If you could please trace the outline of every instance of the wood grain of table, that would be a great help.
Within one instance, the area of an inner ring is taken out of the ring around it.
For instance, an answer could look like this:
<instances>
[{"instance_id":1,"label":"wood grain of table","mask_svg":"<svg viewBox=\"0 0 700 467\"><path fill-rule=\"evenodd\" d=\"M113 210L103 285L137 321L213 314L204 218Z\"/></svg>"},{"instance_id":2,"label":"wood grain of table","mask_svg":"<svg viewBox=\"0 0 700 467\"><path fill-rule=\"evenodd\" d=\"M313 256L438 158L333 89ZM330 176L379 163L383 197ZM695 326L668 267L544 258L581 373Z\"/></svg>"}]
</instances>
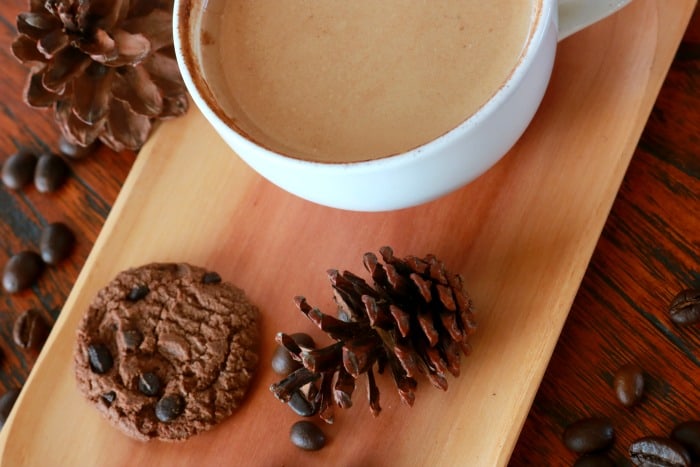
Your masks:
<instances>
[{"instance_id":1,"label":"wood grain of table","mask_svg":"<svg viewBox=\"0 0 700 467\"><path fill-rule=\"evenodd\" d=\"M667 435L676 422L700 418L700 392L695 384L700 371L700 327L680 328L670 323L665 309L673 296L683 288L700 286L700 13L696 10L640 141L600 239L511 460L511 465L571 465L577 457L561 443L561 435L567 424L586 416L610 416L618 435L610 455L623 466L627 447L634 438L649 434ZM76 249L66 262L47 268L34 288L12 296L0 290L0 392L24 384L35 357L17 348L12 341L13 320L27 308L36 308L52 322L59 313L137 155L129 151L117 153L103 147L91 157L71 163L73 175L57 193L41 194L32 186L16 192L0 186L0 264L22 249L37 249L41 228L50 222L63 221L73 228L78 238ZM58 133L50 114L27 107L20 98L28 71L12 57L9 46L15 35L15 16L26 8L24 0L4 0L0 5L0 61L3 71L0 80L0 163L22 146L41 151L57 151ZM646 372L648 385L644 401L633 409L624 408L616 401L611 386L613 372L627 362L637 362Z\"/></svg>"}]
</instances>

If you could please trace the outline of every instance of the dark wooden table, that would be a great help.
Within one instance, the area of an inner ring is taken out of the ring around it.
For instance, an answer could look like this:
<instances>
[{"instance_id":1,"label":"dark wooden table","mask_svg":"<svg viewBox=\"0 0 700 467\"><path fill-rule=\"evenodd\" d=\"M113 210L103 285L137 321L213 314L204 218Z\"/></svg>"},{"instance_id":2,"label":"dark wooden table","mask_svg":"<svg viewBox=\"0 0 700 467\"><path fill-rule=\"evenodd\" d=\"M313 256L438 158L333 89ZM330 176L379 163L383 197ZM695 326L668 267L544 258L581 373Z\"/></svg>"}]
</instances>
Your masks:
<instances>
[{"instance_id":1,"label":"dark wooden table","mask_svg":"<svg viewBox=\"0 0 700 467\"><path fill-rule=\"evenodd\" d=\"M700 373L700 325L681 329L670 322L666 311L671 298L683 288L700 288L700 11L696 11L648 122L590 264L513 455L511 465L571 465L577 457L562 445L561 434L569 423L588 416L609 416L616 430L616 440L609 456L625 466L625 453L632 440L643 435L667 435L677 422L700 418L700 392L696 382ZM73 175L57 193L41 194L32 185L18 192L0 186L0 265L19 250L37 249L41 227L60 220L75 229L78 244L70 258L57 266L47 268L34 288L11 296L0 289L0 393L23 384L36 359L13 344L12 329L16 316L32 307L54 322L137 155L132 152L117 153L103 147L90 157L71 162ZM0 98L0 163L22 146L40 152L57 152L58 131L50 114L27 107L20 97L28 71L12 57L9 47L15 35L15 15L25 9L25 0L3 0L0 4ZM631 409L623 407L615 398L611 383L614 371L627 362L638 363L646 372L647 387L644 402Z\"/></svg>"}]
</instances>

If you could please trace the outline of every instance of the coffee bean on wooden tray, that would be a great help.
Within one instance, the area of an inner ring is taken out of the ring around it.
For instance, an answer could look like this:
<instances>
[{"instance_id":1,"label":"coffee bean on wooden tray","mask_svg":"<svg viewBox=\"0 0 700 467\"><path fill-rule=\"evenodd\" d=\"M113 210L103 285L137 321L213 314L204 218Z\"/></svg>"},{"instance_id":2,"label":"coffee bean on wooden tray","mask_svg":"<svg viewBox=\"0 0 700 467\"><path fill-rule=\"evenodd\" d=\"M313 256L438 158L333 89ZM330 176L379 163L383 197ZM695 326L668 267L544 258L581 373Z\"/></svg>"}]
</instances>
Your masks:
<instances>
[{"instance_id":1,"label":"coffee bean on wooden tray","mask_svg":"<svg viewBox=\"0 0 700 467\"><path fill-rule=\"evenodd\" d=\"M4 268L2 281L4 289L10 293L16 293L33 285L40 275L44 267L44 263L38 253L31 251L22 251L9 259Z\"/></svg>"},{"instance_id":2,"label":"coffee bean on wooden tray","mask_svg":"<svg viewBox=\"0 0 700 467\"><path fill-rule=\"evenodd\" d=\"M64 159L58 156L50 154L43 154L38 160L35 171L34 178L34 183L38 191L42 193L47 193L56 191L61 187L68 177L70 173L70 169Z\"/></svg>"},{"instance_id":3,"label":"coffee bean on wooden tray","mask_svg":"<svg viewBox=\"0 0 700 467\"><path fill-rule=\"evenodd\" d=\"M611 421L606 418L601 418L593 417L579 420L567 426L564 432L563 437L564 444L571 450L577 453L582 454L590 453L604 449L610 446L614 440L614 430Z\"/></svg>"},{"instance_id":4,"label":"coffee bean on wooden tray","mask_svg":"<svg viewBox=\"0 0 700 467\"><path fill-rule=\"evenodd\" d=\"M279 375L286 376L302 366L300 362L294 360L287 350L283 346L278 346L275 350L271 362L273 370ZM290 336L298 346L309 349L316 347L312 337L305 333L295 333L290 335Z\"/></svg>"},{"instance_id":5,"label":"coffee bean on wooden tray","mask_svg":"<svg viewBox=\"0 0 700 467\"><path fill-rule=\"evenodd\" d=\"M316 424L308 421L299 421L292 425L290 432L290 438L293 444L298 447L305 450L313 451L321 449L325 445L326 441L324 433Z\"/></svg>"},{"instance_id":6,"label":"coffee bean on wooden tray","mask_svg":"<svg viewBox=\"0 0 700 467\"><path fill-rule=\"evenodd\" d=\"M2 166L2 180L4 185L11 189L18 190L22 188L31 182L33 178L37 161L36 156L27 150L22 149L8 158Z\"/></svg>"},{"instance_id":7,"label":"coffee bean on wooden tray","mask_svg":"<svg viewBox=\"0 0 700 467\"><path fill-rule=\"evenodd\" d=\"M316 412L316 406L311 402L299 391L295 391L292 395L288 403L288 405L294 412L300 416L304 417L308 417L313 416Z\"/></svg>"}]
</instances>

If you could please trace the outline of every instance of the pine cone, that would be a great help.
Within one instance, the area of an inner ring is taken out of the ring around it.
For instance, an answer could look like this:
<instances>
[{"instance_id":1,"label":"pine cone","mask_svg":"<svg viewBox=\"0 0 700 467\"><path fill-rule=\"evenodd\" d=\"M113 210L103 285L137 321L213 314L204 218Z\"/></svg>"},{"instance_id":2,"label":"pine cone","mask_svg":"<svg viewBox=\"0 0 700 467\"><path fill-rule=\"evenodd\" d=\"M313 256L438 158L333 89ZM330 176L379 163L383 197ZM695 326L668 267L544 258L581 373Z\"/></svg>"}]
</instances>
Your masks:
<instances>
[{"instance_id":1,"label":"pine cone","mask_svg":"<svg viewBox=\"0 0 700 467\"><path fill-rule=\"evenodd\" d=\"M464 290L461 276L449 273L442 262L431 254L422 259L411 256L401 259L394 257L391 247L382 247L380 252L385 264L381 264L373 253L365 253L363 263L373 279L374 287L350 272L328 271L338 309L338 319L309 306L304 297L295 297L296 305L309 319L334 340L334 344L318 349L301 349L288 334L278 333L276 339L302 367L269 388L276 397L287 404L294 395L303 397L321 418L332 424L334 404L344 409L350 407L357 377L366 373L370 411L376 416L381 411L374 370L381 374L388 365L402 402L413 406L418 373L423 373L435 387L446 391L448 386L446 372L458 377L460 370L460 353L470 354L469 337L476 328L471 301Z\"/></svg>"},{"instance_id":2,"label":"pine cone","mask_svg":"<svg viewBox=\"0 0 700 467\"><path fill-rule=\"evenodd\" d=\"M24 100L32 107L53 107L55 117L63 134L71 143L86 146L98 139L117 151L124 149L138 150L145 142L156 120L183 115L188 106L185 88L178 70L172 42L172 0L30 0L30 11L19 14L17 20L18 36L12 45L13 54L32 69L24 93Z\"/></svg>"}]
</instances>

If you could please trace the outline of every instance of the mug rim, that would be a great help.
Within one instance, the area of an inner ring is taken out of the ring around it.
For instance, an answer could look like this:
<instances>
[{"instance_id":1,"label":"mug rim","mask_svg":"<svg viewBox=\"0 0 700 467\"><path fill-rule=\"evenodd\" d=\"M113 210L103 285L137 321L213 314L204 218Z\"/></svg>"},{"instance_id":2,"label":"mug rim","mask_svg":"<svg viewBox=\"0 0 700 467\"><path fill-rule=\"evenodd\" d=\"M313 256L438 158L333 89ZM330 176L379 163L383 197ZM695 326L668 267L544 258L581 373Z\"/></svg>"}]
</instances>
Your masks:
<instances>
[{"instance_id":1,"label":"mug rim","mask_svg":"<svg viewBox=\"0 0 700 467\"><path fill-rule=\"evenodd\" d=\"M220 106L216 105L215 98L204 78L199 59L194 52L192 14L195 8L205 6L208 0L174 0L173 21L173 41L177 60L184 83L196 105L208 121L216 121L218 126L217 130L225 129L227 136L236 139L239 144L255 148L256 158L270 159L293 166L313 167L317 169L333 171L339 170L363 172L376 169L380 167L407 163L415 159L425 157L440 151L441 147L450 145L455 139L459 139L500 107L518 87L530 67L539 48L543 41L555 0L536 0L530 31L518 61L508 76L495 93L480 107L459 124L427 142L403 152L365 160L345 162L308 160L271 149L245 134L240 128L234 127L227 121L228 117Z\"/></svg>"}]
</instances>

